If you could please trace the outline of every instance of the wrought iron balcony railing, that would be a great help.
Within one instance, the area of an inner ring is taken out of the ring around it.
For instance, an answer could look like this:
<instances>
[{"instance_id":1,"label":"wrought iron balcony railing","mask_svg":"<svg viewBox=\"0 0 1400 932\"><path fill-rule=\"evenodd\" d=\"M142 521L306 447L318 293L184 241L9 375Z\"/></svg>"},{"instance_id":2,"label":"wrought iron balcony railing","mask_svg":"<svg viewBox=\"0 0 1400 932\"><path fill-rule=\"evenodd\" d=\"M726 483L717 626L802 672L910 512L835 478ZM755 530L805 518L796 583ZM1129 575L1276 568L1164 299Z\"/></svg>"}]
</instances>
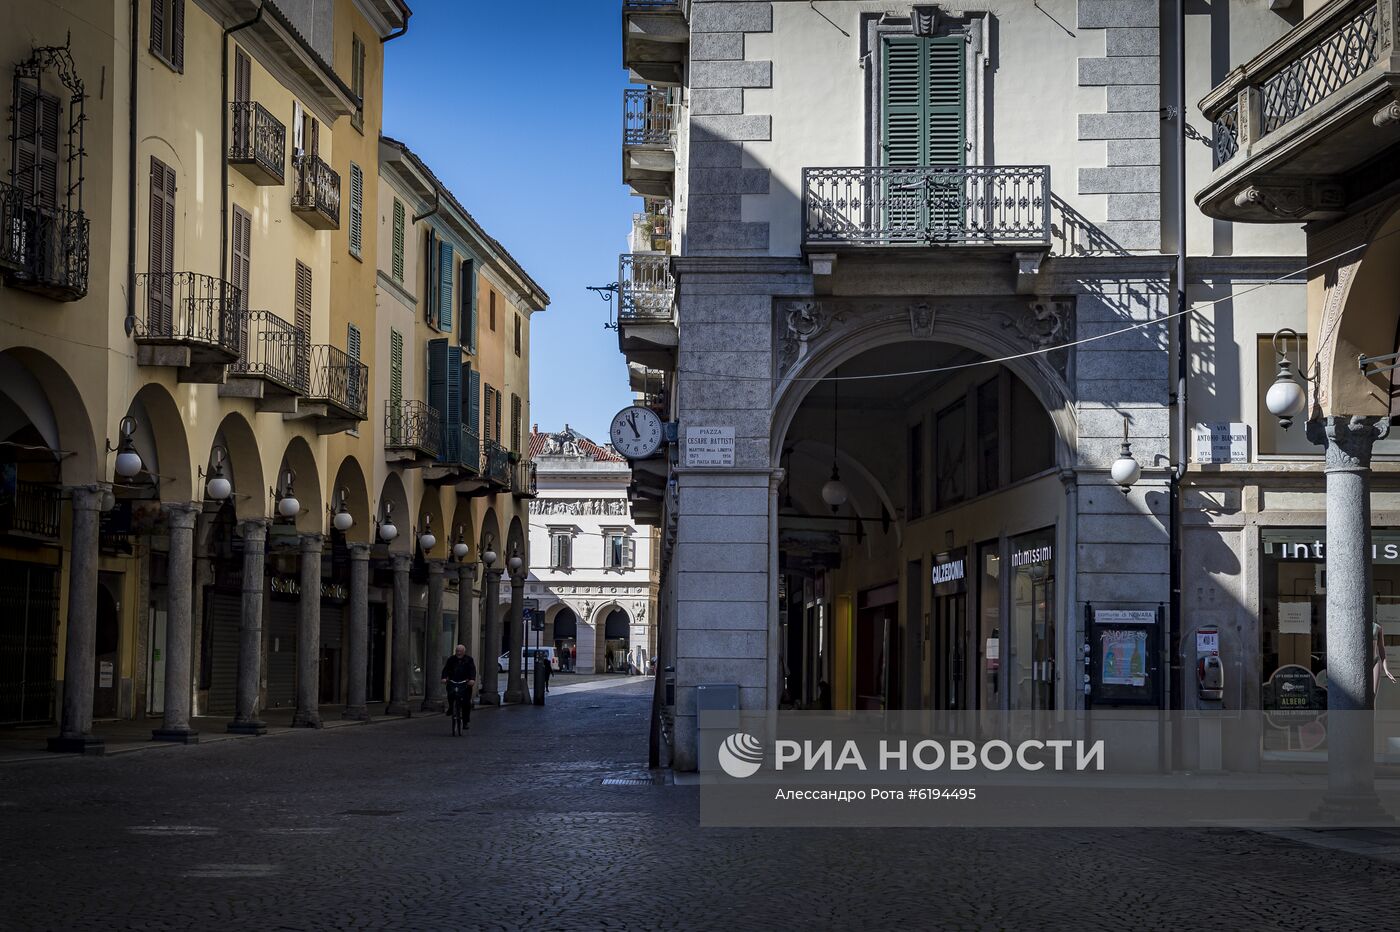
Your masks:
<instances>
[{"instance_id":1,"label":"wrought iron balcony railing","mask_svg":"<svg viewBox=\"0 0 1400 932\"><path fill-rule=\"evenodd\" d=\"M256 176L253 180L280 185L285 181L285 126L260 104L254 101L231 101L230 106L232 125L229 156L230 163L251 168Z\"/></svg>"},{"instance_id":2,"label":"wrought iron balcony railing","mask_svg":"<svg viewBox=\"0 0 1400 932\"><path fill-rule=\"evenodd\" d=\"M803 174L804 243L809 246L908 246L1050 244L1050 171L1048 166L942 166L878 167L806 168Z\"/></svg>"},{"instance_id":3,"label":"wrought iron balcony railing","mask_svg":"<svg viewBox=\"0 0 1400 932\"><path fill-rule=\"evenodd\" d=\"M309 335L273 312L262 310L248 311L241 318L238 339L239 359L230 365L230 374L261 378L273 383L291 393L303 395L309 390L306 356L310 346Z\"/></svg>"},{"instance_id":4,"label":"wrought iron balcony railing","mask_svg":"<svg viewBox=\"0 0 1400 932\"><path fill-rule=\"evenodd\" d=\"M1254 118L1247 122L1254 142L1282 129L1376 67L1388 67L1388 57L1381 54L1389 40L1383 34L1400 10L1397 0L1336 0L1307 18L1301 24L1252 61L1233 72L1227 81L1210 92L1201 105L1205 116L1214 124L1216 166L1227 163L1239 150L1241 112Z\"/></svg>"},{"instance_id":5,"label":"wrought iron balcony railing","mask_svg":"<svg viewBox=\"0 0 1400 932\"><path fill-rule=\"evenodd\" d=\"M674 279L670 271L670 256L664 253L652 254L621 254L619 261L619 321L654 320L669 320L672 314L675 286Z\"/></svg>"},{"instance_id":6,"label":"wrought iron balcony railing","mask_svg":"<svg viewBox=\"0 0 1400 932\"><path fill-rule=\"evenodd\" d=\"M523 459L513 464L512 475L512 492L515 496L532 498L537 495L537 466L532 460Z\"/></svg>"},{"instance_id":7,"label":"wrought iron balcony railing","mask_svg":"<svg viewBox=\"0 0 1400 932\"><path fill-rule=\"evenodd\" d=\"M318 229L338 229L340 222L340 204L341 198L340 177L332 168L318 157L307 155L296 161L296 183L291 202L292 209L300 214L309 224Z\"/></svg>"},{"instance_id":8,"label":"wrought iron balcony railing","mask_svg":"<svg viewBox=\"0 0 1400 932\"><path fill-rule=\"evenodd\" d=\"M623 0L623 12L681 12L680 0Z\"/></svg>"},{"instance_id":9,"label":"wrought iron balcony railing","mask_svg":"<svg viewBox=\"0 0 1400 932\"><path fill-rule=\"evenodd\" d=\"M391 450L415 451L434 458L438 457L440 449L441 427L439 412L432 406L420 400L386 400L385 405L385 448Z\"/></svg>"},{"instance_id":10,"label":"wrought iron balcony railing","mask_svg":"<svg viewBox=\"0 0 1400 932\"><path fill-rule=\"evenodd\" d=\"M61 490L58 484L18 479L11 490L0 486L0 532L10 533L56 541L60 537L61 519Z\"/></svg>"},{"instance_id":11,"label":"wrought iron balcony railing","mask_svg":"<svg viewBox=\"0 0 1400 932\"><path fill-rule=\"evenodd\" d=\"M363 421L367 415L368 385L368 367L336 347L326 344L315 344L310 347L310 386L306 397L311 401L322 402L336 409L339 415Z\"/></svg>"},{"instance_id":12,"label":"wrought iron balcony railing","mask_svg":"<svg viewBox=\"0 0 1400 932\"><path fill-rule=\"evenodd\" d=\"M492 482L504 489L512 487L511 464L509 452L497 442L489 439L482 442L483 452L483 473Z\"/></svg>"},{"instance_id":13,"label":"wrought iron balcony railing","mask_svg":"<svg viewBox=\"0 0 1400 932\"><path fill-rule=\"evenodd\" d=\"M241 294L235 285L212 276L190 272L142 273L137 275L137 313L135 321L135 338L138 343L184 345L208 348L226 352L232 360L238 357L242 329Z\"/></svg>"},{"instance_id":14,"label":"wrought iron balcony railing","mask_svg":"<svg viewBox=\"0 0 1400 932\"><path fill-rule=\"evenodd\" d=\"M41 205L14 186L0 182L0 263L7 286L31 291L62 301L78 300L87 294L89 256L89 221L83 212Z\"/></svg>"},{"instance_id":15,"label":"wrought iron balcony railing","mask_svg":"<svg viewBox=\"0 0 1400 932\"><path fill-rule=\"evenodd\" d=\"M662 88L625 88L624 93L624 123L623 142L625 146L649 145L666 146L673 144L675 129L675 111L669 90Z\"/></svg>"}]
</instances>

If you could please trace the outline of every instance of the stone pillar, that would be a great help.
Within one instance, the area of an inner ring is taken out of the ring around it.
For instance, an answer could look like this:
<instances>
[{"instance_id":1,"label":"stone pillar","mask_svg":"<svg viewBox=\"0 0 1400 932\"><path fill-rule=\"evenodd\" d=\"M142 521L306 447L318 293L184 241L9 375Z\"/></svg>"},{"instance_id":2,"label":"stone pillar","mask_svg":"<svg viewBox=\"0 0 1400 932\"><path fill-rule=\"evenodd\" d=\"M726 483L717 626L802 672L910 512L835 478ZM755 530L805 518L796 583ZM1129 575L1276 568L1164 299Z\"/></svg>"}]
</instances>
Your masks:
<instances>
[{"instance_id":1,"label":"stone pillar","mask_svg":"<svg viewBox=\"0 0 1400 932\"><path fill-rule=\"evenodd\" d=\"M474 654L477 625L475 617L473 591L475 563L465 563L458 566L458 609L457 642L467 646L469 656ZM479 668L486 658L477 657ZM478 670L478 682L482 675Z\"/></svg>"},{"instance_id":2,"label":"stone pillar","mask_svg":"<svg viewBox=\"0 0 1400 932\"><path fill-rule=\"evenodd\" d=\"M266 733L266 724L258 718L261 674L265 559L265 544L268 522L266 518L242 521L240 527L244 546L238 678L235 718L226 728L229 733L262 735Z\"/></svg>"},{"instance_id":3,"label":"stone pillar","mask_svg":"<svg viewBox=\"0 0 1400 932\"><path fill-rule=\"evenodd\" d=\"M368 638L368 591L370 544L357 542L349 544L351 562L350 569L349 618L347 661L349 668L347 702L341 718L362 721L369 718L366 701L367 686Z\"/></svg>"},{"instance_id":4,"label":"stone pillar","mask_svg":"<svg viewBox=\"0 0 1400 932\"><path fill-rule=\"evenodd\" d=\"M408 717L412 714L408 704L410 672L410 658L409 581L410 558L408 554L395 553L391 556L393 572L393 605L392 622L393 628L391 652L390 700L386 708L386 714Z\"/></svg>"},{"instance_id":5,"label":"stone pillar","mask_svg":"<svg viewBox=\"0 0 1400 932\"><path fill-rule=\"evenodd\" d=\"M296 707L292 722L293 727L322 728L319 707L321 568L322 538L320 534L305 534L300 537L300 559L297 649Z\"/></svg>"},{"instance_id":6,"label":"stone pillar","mask_svg":"<svg viewBox=\"0 0 1400 932\"><path fill-rule=\"evenodd\" d=\"M71 520L69 581L60 736L47 740L50 751L103 754L104 742L91 734L94 687L99 535L99 514L103 491L98 485L71 488Z\"/></svg>"},{"instance_id":7,"label":"stone pillar","mask_svg":"<svg viewBox=\"0 0 1400 932\"><path fill-rule=\"evenodd\" d=\"M506 703L517 703L526 701L522 656L523 636L523 596L525 573L523 569L520 574L512 574L510 607L508 621L508 679L505 697Z\"/></svg>"},{"instance_id":8,"label":"stone pillar","mask_svg":"<svg viewBox=\"0 0 1400 932\"><path fill-rule=\"evenodd\" d=\"M165 656L163 727L153 730L152 739L185 743L197 743L198 737L189 724L192 699L192 663L193 615L192 606L194 529L201 506L193 503L178 502L163 504L167 522L169 543L167 595L168 599Z\"/></svg>"},{"instance_id":9,"label":"stone pillar","mask_svg":"<svg viewBox=\"0 0 1400 932\"><path fill-rule=\"evenodd\" d=\"M1389 418L1330 416L1308 423L1308 438L1324 446L1326 482L1326 627L1328 706L1328 792L1314 819L1351 821L1359 817L1386 818L1374 788L1373 728L1371 667L1374 619L1370 492L1370 462L1374 443L1388 434Z\"/></svg>"},{"instance_id":10,"label":"stone pillar","mask_svg":"<svg viewBox=\"0 0 1400 932\"><path fill-rule=\"evenodd\" d=\"M442 647L444 585L444 562L439 559L428 560L428 599L425 638L424 696L420 709L429 712L442 712L445 708L445 691L440 675L444 662Z\"/></svg>"},{"instance_id":11,"label":"stone pillar","mask_svg":"<svg viewBox=\"0 0 1400 932\"><path fill-rule=\"evenodd\" d=\"M480 689L478 694L482 705L500 705L500 700L497 654L500 637L499 589L503 569L493 567L486 569L484 574L486 590L485 599L485 643L483 647L483 656L479 661Z\"/></svg>"}]
</instances>

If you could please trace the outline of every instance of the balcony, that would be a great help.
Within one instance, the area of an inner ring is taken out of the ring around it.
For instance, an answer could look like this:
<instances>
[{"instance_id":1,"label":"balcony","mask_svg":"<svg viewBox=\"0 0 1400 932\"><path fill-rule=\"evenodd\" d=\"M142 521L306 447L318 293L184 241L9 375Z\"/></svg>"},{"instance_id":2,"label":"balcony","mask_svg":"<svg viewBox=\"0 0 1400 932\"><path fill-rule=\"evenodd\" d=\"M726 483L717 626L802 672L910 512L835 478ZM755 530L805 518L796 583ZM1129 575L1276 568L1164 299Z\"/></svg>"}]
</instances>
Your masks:
<instances>
[{"instance_id":1,"label":"balcony","mask_svg":"<svg viewBox=\"0 0 1400 932\"><path fill-rule=\"evenodd\" d=\"M336 347L326 344L314 344L309 347L309 387L304 401L299 403L296 414L283 415L288 419L315 418L317 433L324 434L353 430L367 417L368 386L368 367Z\"/></svg>"},{"instance_id":2,"label":"balcony","mask_svg":"<svg viewBox=\"0 0 1400 932\"><path fill-rule=\"evenodd\" d=\"M426 484L455 484L459 493L478 494L486 491L483 471L482 443L475 428L465 424L459 424L454 427L442 424L437 435L441 438L437 446L436 460L425 467L422 476Z\"/></svg>"},{"instance_id":3,"label":"balcony","mask_svg":"<svg viewBox=\"0 0 1400 932\"><path fill-rule=\"evenodd\" d=\"M669 90L655 88L625 88L624 93L623 145L623 180L638 196L654 198L671 198L674 188L676 112Z\"/></svg>"},{"instance_id":4,"label":"balcony","mask_svg":"<svg viewBox=\"0 0 1400 932\"><path fill-rule=\"evenodd\" d=\"M1048 166L941 166L895 167L804 168L803 185L804 247L810 251L837 251L849 248L884 247L1003 247L1022 250L1049 250L1051 230L1050 170Z\"/></svg>"},{"instance_id":5,"label":"balcony","mask_svg":"<svg viewBox=\"0 0 1400 932\"><path fill-rule=\"evenodd\" d=\"M239 358L229 366L226 380L219 390L220 397L246 397L256 400L258 410L287 413L296 412L297 396L304 396L309 388L309 374L307 362L310 346L309 335L271 311L258 310L246 312L241 318L237 342Z\"/></svg>"},{"instance_id":6,"label":"balcony","mask_svg":"<svg viewBox=\"0 0 1400 932\"><path fill-rule=\"evenodd\" d=\"M229 156L229 163L237 168L256 185L282 185L285 179L285 126L259 103L252 101L232 101L230 105L232 127Z\"/></svg>"},{"instance_id":7,"label":"balcony","mask_svg":"<svg viewBox=\"0 0 1400 932\"><path fill-rule=\"evenodd\" d=\"M618 328L620 349L629 362L652 368L665 369L673 367L678 341L678 331L674 313L675 283L670 271L670 256L663 253L636 253L620 255L618 276L619 290Z\"/></svg>"},{"instance_id":8,"label":"balcony","mask_svg":"<svg viewBox=\"0 0 1400 932\"><path fill-rule=\"evenodd\" d=\"M484 475L488 481L498 489L503 491L512 489L512 465L509 452L497 442L492 440L485 440L482 445L483 449L482 465Z\"/></svg>"},{"instance_id":9,"label":"balcony","mask_svg":"<svg viewBox=\"0 0 1400 932\"><path fill-rule=\"evenodd\" d=\"M537 470L536 465L532 460L522 459L512 464L511 478L512 494L518 498L533 498L537 496Z\"/></svg>"},{"instance_id":10,"label":"balcony","mask_svg":"<svg viewBox=\"0 0 1400 932\"><path fill-rule=\"evenodd\" d=\"M89 221L82 212L40 205L13 186L0 181L0 268L7 286L36 293L60 301L74 301L86 296L89 258Z\"/></svg>"},{"instance_id":11,"label":"balcony","mask_svg":"<svg viewBox=\"0 0 1400 932\"><path fill-rule=\"evenodd\" d=\"M1400 103L1396 102L1395 85L1400 83L1400 59L1394 55L1400 0L1332 0L1256 57L1237 68L1199 103L1211 124L1216 171L1195 199L1204 213L1220 219L1253 222L1296 222L1340 217L1352 200L1371 193L1393 180L1393 170L1377 158L1400 140Z\"/></svg>"},{"instance_id":12,"label":"balcony","mask_svg":"<svg viewBox=\"0 0 1400 932\"><path fill-rule=\"evenodd\" d=\"M296 161L296 183L291 202L292 210L313 228L320 230L338 229L340 225L340 176L317 156L307 155Z\"/></svg>"},{"instance_id":13,"label":"balcony","mask_svg":"<svg viewBox=\"0 0 1400 932\"><path fill-rule=\"evenodd\" d=\"M437 459L440 451L441 425L438 410L422 400L386 400L385 405L385 441L386 461L412 468L423 466Z\"/></svg>"},{"instance_id":14,"label":"balcony","mask_svg":"<svg viewBox=\"0 0 1400 932\"><path fill-rule=\"evenodd\" d=\"M629 70L633 81L640 83L679 85L689 37L689 30L680 0L622 0L623 28L623 66Z\"/></svg>"},{"instance_id":15,"label":"balcony","mask_svg":"<svg viewBox=\"0 0 1400 932\"><path fill-rule=\"evenodd\" d=\"M13 489L0 487L0 533L48 542L59 541L61 526L61 487L56 483L38 482L20 479L15 482Z\"/></svg>"},{"instance_id":16,"label":"balcony","mask_svg":"<svg viewBox=\"0 0 1400 932\"><path fill-rule=\"evenodd\" d=\"M225 367L239 359L242 314L239 290L233 285L212 276L191 272L143 273L137 275L136 315L134 334L138 365L176 367L181 382L222 383L225 378Z\"/></svg>"}]
</instances>

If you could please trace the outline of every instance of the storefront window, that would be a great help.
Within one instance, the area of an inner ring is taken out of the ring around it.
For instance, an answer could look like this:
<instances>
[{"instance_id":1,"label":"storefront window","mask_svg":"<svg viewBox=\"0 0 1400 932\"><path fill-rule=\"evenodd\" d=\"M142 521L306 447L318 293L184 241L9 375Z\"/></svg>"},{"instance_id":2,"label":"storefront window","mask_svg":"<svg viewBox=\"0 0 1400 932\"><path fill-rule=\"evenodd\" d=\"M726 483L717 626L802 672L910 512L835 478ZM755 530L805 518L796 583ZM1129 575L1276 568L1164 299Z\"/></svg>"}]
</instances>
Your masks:
<instances>
[{"instance_id":1,"label":"storefront window","mask_svg":"<svg viewBox=\"0 0 1400 932\"><path fill-rule=\"evenodd\" d=\"M1002 708L1001 692L1002 674L1002 641L1000 619L1000 607L1002 568L999 541L993 541L979 546L979 559L980 575L978 595L979 634L980 644L979 709L996 710Z\"/></svg>"},{"instance_id":2,"label":"storefront window","mask_svg":"<svg viewBox=\"0 0 1400 932\"><path fill-rule=\"evenodd\" d=\"M1054 688L1056 625L1055 614L1054 529L1048 528L1011 539L1011 611L1016 648L1015 687L1016 709L1051 709L1055 707Z\"/></svg>"}]
</instances>

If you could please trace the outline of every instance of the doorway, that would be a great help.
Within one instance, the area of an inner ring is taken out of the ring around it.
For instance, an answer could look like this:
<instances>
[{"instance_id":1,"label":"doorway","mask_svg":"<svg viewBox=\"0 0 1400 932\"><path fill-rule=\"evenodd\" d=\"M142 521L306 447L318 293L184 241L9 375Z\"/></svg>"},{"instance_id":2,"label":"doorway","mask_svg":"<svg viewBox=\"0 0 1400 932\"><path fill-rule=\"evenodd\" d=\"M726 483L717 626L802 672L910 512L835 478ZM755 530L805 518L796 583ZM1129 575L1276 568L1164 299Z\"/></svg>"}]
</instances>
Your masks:
<instances>
[{"instance_id":1,"label":"doorway","mask_svg":"<svg viewBox=\"0 0 1400 932\"><path fill-rule=\"evenodd\" d=\"M933 709L955 711L967 708L966 663L968 647L967 598L966 593L957 593L934 598L933 693Z\"/></svg>"},{"instance_id":2,"label":"doorway","mask_svg":"<svg viewBox=\"0 0 1400 932\"><path fill-rule=\"evenodd\" d=\"M372 602L369 604L367 664L368 668L366 679L367 688L366 697L368 702L385 702L385 690L387 651L387 604L383 602Z\"/></svg>"}]
</instances>

